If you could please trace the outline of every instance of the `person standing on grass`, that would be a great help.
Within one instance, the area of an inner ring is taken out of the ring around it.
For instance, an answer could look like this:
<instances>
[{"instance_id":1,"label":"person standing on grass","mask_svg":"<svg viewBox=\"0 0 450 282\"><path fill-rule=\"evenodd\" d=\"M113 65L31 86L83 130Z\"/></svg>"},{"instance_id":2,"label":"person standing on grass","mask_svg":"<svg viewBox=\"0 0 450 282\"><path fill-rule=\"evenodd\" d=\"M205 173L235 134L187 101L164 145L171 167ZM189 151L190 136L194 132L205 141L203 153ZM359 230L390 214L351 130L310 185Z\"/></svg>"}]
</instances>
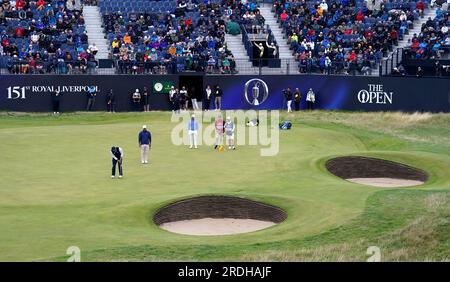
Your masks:
<instances>
[{"instance_id":1,"label":"person standing on grass","mask_svg":"<svg viewBox=\"0 0 450 282\"><path fill-rule=\"evenodd\" d=\"M188 102L187 97L187 91L185 89L181 89L181 90L177 88L176 90L179 98L178 100L179 102L179 106L180 110L187 110L187 106Z\"/></svg>"},{"instance_id":2,"label":"person standing on grass","mask_svg":"<svg viewBox=\"0 0 450 282\"><path fill-rule=\"evenodd\" d=\"M301 93L299 89L300 88L296 88L294 94L294 101L295 111L299 111L300 109L301 97Z\"/></svg>"},{"instance_id":3,"label":"person standing on grass","mask_svg":"<svg viewBox=\"0 0 450 282\"><path fill-rule=\"evenodd\" d=\"M197 141L198 127L198 123L196 119L195 121L195 115L193 114L191 115L191 119L188 123L188 130L190 146L189 148L191 149L193 148L197 149Z\"/></svg>"},{"instance_id":4,"label":"person standing on grass","mask_svg":"<svg viewBox=\"0 0 450 282\"><path fill-rule=\"evenodd\" d=\"M195 97L196 93L195 91L195 87L192 87L190 96L193 110L196 111L194 110L199 110L198 104L197 102L197 98Z\"/></svg>"},{"instance_id":5,"label":"person standing on grass","mask_svg":"<svg viewBox=\"0 0 450 282\"><path fill-rule=\"evenodd\" d=\"M142 100L143 107L143 111L145 112L149 112L149 92L147 88L148 87L144 87L142 93L141 102Z\"/></svg>"},{"instance_id":6,"label":"person standing on grass","mask_svg":"<svg viewBox=\"0 0 450 282\"><path fill-rule=\"evenodd\" d=\"M184 105L183 106L185 110L188 110L189 99L189 95L190 95L188 91L184 85L180 91L180 94L184 102Z\"/></svg>"},{"instance_id":7,"label":"person standing on grass","mask_svg":"<svg viewBox=\"0 0 450 282\"><path fill-rule=\"evenodd\" d=\"M211 85L207 85L205 91L204 100L203 107L204 105L204 110L207 111L210 109L210 105L212 90L210 86Z\"/></svg>"},{"instance_id":8,"label":"person standing on grass","mask_svg":"<svg viewBox=\"0 0 450 282\"><path fill-rule=\"evenodd\" d=\"M221 115L219 114L216 119L215 121L216 137L216 142L214 148L215 149L219 148L217 147L223 144L224 126L224 121Z\"/></svg>"},{"instance_id":9,"label":"person standing on grass","mask_svg":"<svg viewBox=\"0 0 450 282\"><path fill-rule=\"evenodd\" d=\"M314 109L315 99L315 94L312 89L311 87L307 93L306 102L307 100L307 106L309 110L313 110Z\"/></svg>"},{"instance_id":10,"label":"person standing on grass","mask_svg":"<svg viewBox=\"0 0 450 282\"><path fill-rule=\"evenodd\" d=\"M61 95L59 90L58 90L52 93L52 102L53 114L55 115L60 113L60 101Z\"/></svg>"},{"instance_id":11,"label":"person standing on grass","mask_svg":"<svg viewBox=\"0 0 450 282\"><path fill-rule=\"evenodd\" d=\"M147 126L143 124L142 131L139 133L138 140L141 151L141 163L144 164L148 164L148 159L149 151L151 147L151 135L150 131L147 130Z\"/></svg>"},{"instance_id":12,"label":"person standing on grass","mask_svg":"<svg viewBox=\"0 0 450 282\"><path fill-rule=\"evenodd\" d=\"M97 92L95 87L89 87L87 93L88 101L86 109L86 111L91 111L93 108L94 107L96 98Z\"/></svg>"},{"instance_id":13,"label":"person standing on grass","mask_svg":"<svg viewBox=\"0 0 450 282\"><path fill-rule=\"evenodd\" d=\"M221 101L223 93L219 85L216 86L215 95L215 108L216 110L220 110L221 108Z\"/></svg>"},{"instance_id":14,"label":"person standing on grass","mask_svg":"<svg viewBox=\"0 0 450 282\"><path fill-rule=\"evenodd\" d=\"M284 90L284 94L287 105L287 111L288 113L292 112L291 106L292 102L292 93L290 87L288 87L288 88Z\"/></svg>"},{"instance_id":15,"label":"person standing on grass","mask_svg":"<svg viewBox=\"0 0 450 282\"><path fill-rule=\"evenodd\" d=\"M110 91L107 95L106 97L107 109L108 112L111 113L115 112L115 96L113 92L113 89L110 89Z\"/></svg>"},{"instance_id":16,"label":"person standing on grass","mask_svg":"<svg viewBox=\"0 0 450 282\"><path fill-rule=\"evenodd\" d=\"M177 109L176 108L176 98L177 98L176 96L177 92L174 86L171 86L171 90L169 92L169 100L171 103L172 111L174 114Z\"/></svg>"},{"instance_id":17,"label":"person standing on grass","mask_svg":"<svg viewBox=\"0 0 450 282\"><path fill-rule=\"evenodd\" d=\"M112 157L112 173L111 178L115 178L116 170L116 166L118 166L119 174L119 178L122 178L123 176L123 167L122 169L123 159L124 153L122 148L120 147L112 146L114 147L111 147L110 153Z\"/></svg>"},{"instance_id":18,"label":"person standing on grass","mask_svg":"<svg viewBox=\"0 0 450 282\"><path fill-rule=\"evenodd\" d=\"M229 116L226 118L226 122L224 125L225 132L227 144L229 149L235 150L234 139L234 131L235 127L233 122Z\"/></svg>"},{"instance_id":19,"label":"person standing on grass","mask_svg":"<svg viewBox=\"0 0 450 282\"><path fill-rule=\"evenodd\" d=\"M140 106L141 102L141 94L139 90L140 89L136 89L134 93L132 95L133 106L135 111L139 111Z\"/></svg>"}]
</instances>

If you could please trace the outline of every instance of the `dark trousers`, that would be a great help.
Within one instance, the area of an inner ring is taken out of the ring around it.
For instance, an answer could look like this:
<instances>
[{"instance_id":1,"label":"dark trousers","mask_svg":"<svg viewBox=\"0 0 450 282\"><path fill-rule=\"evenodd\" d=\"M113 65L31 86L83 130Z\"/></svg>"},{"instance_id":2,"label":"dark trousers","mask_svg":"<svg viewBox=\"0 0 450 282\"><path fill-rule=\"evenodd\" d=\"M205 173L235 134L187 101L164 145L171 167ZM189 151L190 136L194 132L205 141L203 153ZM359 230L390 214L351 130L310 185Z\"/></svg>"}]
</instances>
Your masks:
<instances>
[{"instance_id":1,"label":"dark trousers","mask_svg":"<svg viewBox=\"0 0 450 282\"><path fill-rule=\"evenodd\" d=\"M311 101L307 101L307 105L309 110L313 110L314 108L314 103Z\"/></svg>"},{"instance_id":2,"label":"dark trousers","mask_svg":"<svg viewBox=\"0 0 450 282\"><path fill-rule=\"evenodd\" d=\"M107 111L110 112L115 112L115 105L112 101L111 103L107 103Z\"/></svg>"},{"instance_id":3,"label":"dark trousers","mask_svg":"<svg viewBox=\"0 0 450 282\"><path fill-rule=\"evenodd\" d=\"M299 111L300 109L300 101L294 101L294 103L295 111Z\"/></svg>"},{"instance_id":4,"label":"dark trousers","mask_svg":"<svg viewBox=\"0 0 450 282\"><path fill-rule=\"evenodd\" d=\"M204 99L203 104L204 106L204 110L209 110L210 108L210 99Z\"/></svg>"},{"instance_id":5,"label":"dark trousers","mask_svg":"<svg viewBox=\"0 0 450 282\"><path fill-rule=\"evenodd\" d=\"M123 176L122 163L117 160L113 158L112 161L112 176L115 176L116 170L116 165L118 166L119 174L119 175Z\"/></svg>"},{"instance_id":6,"label":"dark trousers","mask_svg":"<svg viewBox=\"0 0 450 282\"><path fill-rule=\"evenodd\" d=\"M89 97L88 102L86 109L87 111L91 111L94 106L95 102L95 98L90 98Z\"/></svg>"},{"instance_id":7,"label":"dark trousers","mask_svg":"<svg viewBox=\"0 0 450 282\"><path fill-rule=\"evenodd\" d=\"M61 101L54 101L52 102L53 106L53 112L59 112L60 102Z\"/></svg>"}]
</instances>

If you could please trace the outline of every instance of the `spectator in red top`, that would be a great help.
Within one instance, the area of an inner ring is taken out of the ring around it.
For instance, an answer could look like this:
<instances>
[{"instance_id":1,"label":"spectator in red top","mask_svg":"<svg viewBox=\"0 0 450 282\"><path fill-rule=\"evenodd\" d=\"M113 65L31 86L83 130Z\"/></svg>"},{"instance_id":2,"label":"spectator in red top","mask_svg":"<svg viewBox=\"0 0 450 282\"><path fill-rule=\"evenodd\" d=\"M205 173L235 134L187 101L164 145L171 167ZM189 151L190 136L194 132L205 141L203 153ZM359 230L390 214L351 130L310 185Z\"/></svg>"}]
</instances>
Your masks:
<instances>
[{"instance_id":1,"label":"spectator in red top","mask_svg":"<svg viewBox=\"0 0 450 282\"><path fill-rule=\"evenodd\" d=\"M19 10L23 10L25 5L25 4L24 0L17 0L16 3L16 8Z\"/></svg>"},{"instance_id":2,"label":"spectator in red top","mask_svg":"<svg viewBox=\"0 0 450 282\"><path fill-rule=\"evenodd\" d=\"M38 0L37 3L38 10L42 10L45 6L46 4L45 0Z\"/></svg>"},{"instance_id":3,"label":"spectator in red top","mask_svg":"<svg viewBox=\"0 0 450 282\"><path fill-rule=\"evenodd\" d=\"M192 19L189 17L188 17L185 22L186 27L190 27L188 26L192 25Z\"/></svg>"},{"instance_id":4,"label":"spectator in red top","mask_svg":"<svg viewBox=\"0 0 450 282\"><path fill-rule=\"evenodd\" d=\"M362 22L364 19L364 15L361 10L360 10L357 15L356 18L356 20Z\"/></svg>"},{"instance_id":5,"label":"spectator in red top","mask_svg":"<svg viewBox=\"0 0 450 282\"><path fill-rule=\"evenodd\" d=\"M417 38L413 38L412 41L411 48L414 50L419 48L420 43L418 39Z\"/></svg>"},{"instance_id":6,"label":"spectator in red top","mask_svg":"<svg viewBox=\"0 0 450 282\"><path fill-rule=\"evenodd\" d=\"M420 14L422 17L424 13L425 6L424 2L421 0L418 2L417 2L416 7L417 11L418 9Z\"/></svg>"},{"instance_id":7,"label":"spectator in red top","mask_svg":"<svg viewBox=\"0 0 450 282\"><path fill-rule=\"evenodd\" d=\"M24 28L20 27L17 27L15 30L15 36L19 38L23 37L24 35Z\"/></svg>"},{"instance_id":8,"label":"spectator in red top","mask_svg":"<svg viewBox=\"0 0 450 282\"><path fill-rule=\"evenodd\" d=\"M392 29L390 33L390 36L392 41L396 46L398 42L398 34L396 30L394 29Z\"/></svg>"},{"instance_id":9,"label":"spectator in red top","mask_svg":"<svg viewBox=\"0 0 450 282\"><path fill-rule=\"evenodd\" d=\"M373 37L373 32L370 26L365 32L364 37L369 40Z\"/></svg>"},{"instance_id":10,"label":"spectator in red top","mask_svg":"<svg viewBox=\"0 0 450 282\"><path fill-rule=\"evenodd\" d=\"M352 51L350 55L349 60L351 62L355 61L357 59L357 55L356 55L355 51Z\"/></svg>"},{"instance_id":11,"label":"spectator in red top","mask_svg":"<svg viewBox=\"0 0 450 282\"><path fill-rule=\"evenodd\" d=\"M35 73L36 67L36 62L34 58L32 57L34 56L30 56L29 61L30 71L31 73Z\"/></svg>"},{"instance_id":12,"label":"spectator in red top","mask_svg":"<svg viewBox=\"0 0 450 282\"><path fill-rule=\"evenodd\" d=\"M288 16L288 15L284 9L283 12L280 14L280 18L283 24L285 22Z\"/></svg>"}]
</instances>

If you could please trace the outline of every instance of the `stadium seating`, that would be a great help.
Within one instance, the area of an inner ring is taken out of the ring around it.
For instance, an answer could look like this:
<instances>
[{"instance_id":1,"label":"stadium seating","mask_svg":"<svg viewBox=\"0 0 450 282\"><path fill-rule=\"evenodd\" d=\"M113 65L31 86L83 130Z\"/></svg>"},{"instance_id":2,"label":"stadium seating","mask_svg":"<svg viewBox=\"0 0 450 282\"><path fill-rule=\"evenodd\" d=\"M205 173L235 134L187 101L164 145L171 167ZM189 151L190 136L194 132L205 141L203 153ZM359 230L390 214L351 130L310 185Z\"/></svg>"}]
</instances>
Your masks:
<instances>
[{"instance_id":1,"label":"stadium seating","mask_svg":"<svg viewBox=\"0 0 450 282\"><path fill-rule=\"evenodd\" d=\"M205 3L197 0L190 2L168 0L156 1L113 0L108 1L99 1L99 8L103 15L103 19L106 35L111 44L111 51L113 56L117 61L117 66L119 73L176 73L185 71L232 72L234 68L234 62L232 54L226 47L224 38L225 34L225 22L221 17L223 9L217 0Z\"/></svg>"},{"instance_id":2,"label":"stadium seating","mask_svg":"<svg viewBox=\"0 0 450 282\"><path fill-rule=\"evenodd\" d=\"M437 8L435 19L429 18L421 29L421 33L413 37L411 44L411 48L414 59L438 59L449 53L450 49L450 36L449 32L450 24L450 14L448 10L442 10L441 8Z\"/></svg>"},{"instance_id":3,"label":"stadium seating","mask_svg":"<svg viewBox=\"0 0 450 282\"><path fill-rule=\"evenodd\" d=\"M359 73L368 74L391 49L401 40L412 24L420 16L415 6L419 0L391 0L385 1L343 0L329 1L322 3L315 1L301 1L295 2L280 0L274 2L273 9L285 31L292 49L297 53L301 72L312 72Z\"/></svg>"},{"instance_id":4,"label":"stadium seating","mask_svg":"<svg viewBox=\"0 0 450 282\"><path fill-rule=\"evenodd\" d=\"M36 1L20 0L14 1L12 5L9 1L3 0L1 5L2 15L0 22L1 46L1 55L0 66L7 69L13 73L66 73L77 70L85 73L91 67L95 67L95 58L93 53L88 50L88 40L85 30L82 14L82 4L80 0L72 1L53 0L49 1L40 0Z\"/></svg>"},{"instance_id":5,"label":"stadium seating","mask_svg":"<svg viewBox=\"0 0 450 282\"><path fill-rule=\"evenodd\" d=\"M258 13L258 0L235 1L224 0L98 0L98 6L102 16L105 35L110 45L110 52L119 73L176 73L190 71L221 73L235 73L236 65L232 52L227 47L225 40L225 30L228 23L233 22L251 32L256 24L269 34L270 41L276 45L276 39L264 25L265 19ZM299 71L304 73L369 74L409 31L412 25L420 16L421 10L430 4L421 0L326 0L303 0L299 1L273 0L273 11L298 62ZM7 69L12 73L90 73L97 64L95 57L96 51L90 48L82 14L82 0L19 0L13 1L1 0L0 19L0 68ZM422 27L421 33L413 37L410 44L413 59L436 59L450 52L450 40L448 29L450 25L448 7L437 9L436 18L430 18ZM244 42L250 57L253 57L252 43Z\"/></svg>"}]
</instances>

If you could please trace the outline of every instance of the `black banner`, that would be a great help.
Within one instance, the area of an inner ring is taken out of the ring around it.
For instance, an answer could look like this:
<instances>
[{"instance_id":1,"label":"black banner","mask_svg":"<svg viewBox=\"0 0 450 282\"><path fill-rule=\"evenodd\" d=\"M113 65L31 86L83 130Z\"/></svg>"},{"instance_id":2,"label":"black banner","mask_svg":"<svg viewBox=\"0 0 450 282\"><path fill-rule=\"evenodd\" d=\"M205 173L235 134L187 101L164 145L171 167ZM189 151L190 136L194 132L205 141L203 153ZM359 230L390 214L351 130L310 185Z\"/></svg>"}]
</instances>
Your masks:
<instances>
[{"instance_id":1,"label":"black banner","mask_svg":"<svg viewBox=\"0 0 450 282\"><path fill-rule=\"evenodd\" d=\"M282 90L290 86L293 93L298 87L302 95L300 109L306 109L306 96L309 89L315 92L315 109L375 111L407 111L450 112L450 84L448 79L431 78L373 77L302 75L274 75L252 76L243 75L227 76L216 75L200 77L204 85L219 86L223 89L222 109L286 109L286 103ZM180 75L102 75L80 76L52 75L5 75L0 77L0 110L37 112L51 111L51 93L59 89L62 93L60 105L62 112L86 110L87 101L87 88L96 86L98 93L93 110L100 111L106 110L106 95L112 88L116 96L116 111L143 110L134 106L131 97L133 92L146 86L150 90L149 102L151 110L170 110L168 94L164 94L162 90L172 84L179 85ZM204 90L195 84L195 97L202 97ZM214 94L211 98L210 108L214 108ZM189 83L190 79L184 79L184 84Z\"/></svg>"},{"instance_id":2,"label":"black banner","mask_svg":"<svg viewBox=\"0 0 450 282\"><path fill-rule=\"evenodd\" d=\"M205 86L209 85L213 87L219 85L223 91L222 104L222 109L287 109L285 98L282 91L289 87L293 93L298 88L301 94L301 109L305 109L307 92L311 89L315 94L315 109L337 110L384 111L401 111L412 112L416 111L445 112L450 112L450 80L446 79L422 78L369 77L343 76L308 76L304 75L300 76L273 76L268 75L264 76L236 76L232 77L214 76L207 76L204 81Z\"/></svg>"},{"instance_id":3,"label":"black banner","mask_svg":"<svg viewBox=\"0 0 450 282\"><path fill-rule=\"evenodd\" d=\"M8 75L4 76L0 76L0 110L38 112L52 111L51 93L59 89L61 93L60 108L61 112L85 110L87 105L87 91L89 87L94 87L98 90L96 100L92 110L97 111L102 111L107 109L106 96L112 88L115 95L115 107L117 111L126 111L141 110L136 108L132 101L132 95L137 88L141 91L146 86L149 91L149 102L151 110L167 110L170 108L168 94L158 93L158 91L152 88L160 82L164 85L169 83L178 84L178 76L174 75L155 76L107 75L78 76L54 75L17 75Z\"/></svg>"}]
</instances>

